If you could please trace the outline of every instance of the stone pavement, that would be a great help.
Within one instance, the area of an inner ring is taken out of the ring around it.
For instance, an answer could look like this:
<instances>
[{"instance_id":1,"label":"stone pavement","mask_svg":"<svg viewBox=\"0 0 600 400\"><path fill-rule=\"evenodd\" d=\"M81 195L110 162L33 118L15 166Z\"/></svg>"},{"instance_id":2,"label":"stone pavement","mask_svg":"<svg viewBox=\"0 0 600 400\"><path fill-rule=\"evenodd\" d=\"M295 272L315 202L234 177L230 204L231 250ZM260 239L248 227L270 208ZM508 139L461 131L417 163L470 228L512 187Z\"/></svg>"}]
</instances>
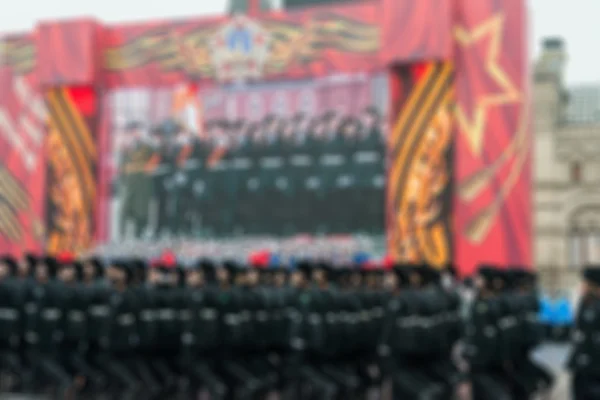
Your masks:
<instances>
[{"instance_id":1,"label":"stone pavement","mask_svg":"<svg viewBox=\"0 0 600 400\"><path fill-rule=\"evenodd\" d=\"M570 400L569 389L569 376L564 369L565 362L569 349L568 345L545 345L538 350L534 355L535 359L553 371L556 375L556 384L549 398L542 400ZM0 394L0 400L43 400L43 397L35 397L6 394ZM384 396L380 396L373 393L373 396L369 396L369 400L385 400L390 398L389 388L384 392ZM278 400L279 396L275 395L269 400ZM199 396L204 400L209 400L209 396Z\"/></svg>"},{"instance_id":2,"label":"stone pavement","mask_svg":"<svg viewBox=\"0 0 600 400\"><path fill-rule=\"evenodd\" d=\"M571 398L569 392L569 374L565 371L564 367L569 350L569 345L545 345L538 350L534 355L535 358L553 371L556 377L556 380L554 388L548 400L568 400Z\"/></svg>"}]
</instances>

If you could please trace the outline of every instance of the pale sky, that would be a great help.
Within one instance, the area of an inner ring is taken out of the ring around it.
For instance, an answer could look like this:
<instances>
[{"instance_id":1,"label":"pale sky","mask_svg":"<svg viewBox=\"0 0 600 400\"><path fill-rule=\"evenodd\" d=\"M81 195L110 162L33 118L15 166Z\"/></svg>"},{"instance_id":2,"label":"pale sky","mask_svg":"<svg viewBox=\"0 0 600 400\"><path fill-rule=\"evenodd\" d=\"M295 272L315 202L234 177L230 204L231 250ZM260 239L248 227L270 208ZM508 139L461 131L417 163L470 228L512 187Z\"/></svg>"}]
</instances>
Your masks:
<instances>
[{"instance_id":1,"label":"pale sky","mask_svg":"<svg viewBox=\"0 0 600 400\"><path fill-rule=\"evenodd\" d=\"M0 14L0 33L30 30L38 20L91 16L106 22L122 22L166 18L221 14L225 9L228 0L102 0L98 1L72 0L2 0L10 4L10 8L5 6ZM531 11L532 52L531 57L535 56L541 38L550 35L558 35L564 37L567 43L569 58L567 77L567 83L600 82L600 56L597 52L597 45L600 39L600 0L528 0Z\"/></svg>"}]
</instances>

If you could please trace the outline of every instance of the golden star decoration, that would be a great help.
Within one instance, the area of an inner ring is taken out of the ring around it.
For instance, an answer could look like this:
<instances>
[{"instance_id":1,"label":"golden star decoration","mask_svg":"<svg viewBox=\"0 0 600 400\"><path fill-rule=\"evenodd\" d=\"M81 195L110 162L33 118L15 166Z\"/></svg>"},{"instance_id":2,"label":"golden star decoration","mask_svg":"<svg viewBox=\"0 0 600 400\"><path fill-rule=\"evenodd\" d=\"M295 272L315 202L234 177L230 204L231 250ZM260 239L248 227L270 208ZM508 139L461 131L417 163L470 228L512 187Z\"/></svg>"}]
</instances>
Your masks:
<instances>
[{"instance_id":1,"label":"golden star decoration","mask_svg":"<svg viewBox=\"0 0 600 400\"><path fill-rule=\"evenodd\" d=\"M465 135L469 146L474 155L481 156L484 140L484 136L487 126L488 112L491 107L520 102L521 98L521 93L501 66L499 60L502 44L502 37L505 19L502 14L497 14L470 30L462 26L455 26L454 31L454 38L460 46L465 48L477 45L481 40L490 39L484 62L484 69L492 80L501 89L499 92L482 94L477 97L470 117L463 104L458 102L455 109L456 119L460 129Z\"/></svg>"}]
</instances>

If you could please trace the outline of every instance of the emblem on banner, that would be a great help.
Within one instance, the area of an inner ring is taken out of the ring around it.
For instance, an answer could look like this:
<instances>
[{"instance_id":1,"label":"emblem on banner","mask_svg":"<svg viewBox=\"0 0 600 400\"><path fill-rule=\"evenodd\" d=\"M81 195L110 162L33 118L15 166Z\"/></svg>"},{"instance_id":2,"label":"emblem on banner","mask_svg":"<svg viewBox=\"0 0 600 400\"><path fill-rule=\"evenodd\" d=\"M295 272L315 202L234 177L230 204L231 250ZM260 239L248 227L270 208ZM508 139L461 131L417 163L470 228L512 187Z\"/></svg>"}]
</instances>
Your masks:
<instances>
[{"instance_id":1,"label":"emblem on banner","mask_svg":"<svg viewBox=\"0 0 600 400\"><path fill-rule=\"evenodd\" d=\"M256 22L245 16L239 14L217 31L210 41L211 61L216 72L216 78L220 81L244 81L250 79L258 79L263 75L264 67L268 58L271 38L268 32Z\"/></svg>"}]
</instances>

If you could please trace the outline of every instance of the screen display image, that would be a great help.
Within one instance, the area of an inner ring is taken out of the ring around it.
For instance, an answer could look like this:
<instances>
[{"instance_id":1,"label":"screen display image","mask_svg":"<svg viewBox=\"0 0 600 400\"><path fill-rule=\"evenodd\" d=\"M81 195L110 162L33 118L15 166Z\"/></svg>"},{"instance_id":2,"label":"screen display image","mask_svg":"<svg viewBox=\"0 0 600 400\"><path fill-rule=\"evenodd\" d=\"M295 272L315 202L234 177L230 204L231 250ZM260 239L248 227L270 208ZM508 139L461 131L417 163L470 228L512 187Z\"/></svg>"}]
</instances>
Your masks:
<instances>
[{"instance_id":1,"label":"screen display image","mask_svg":"<svg viewBox=\"0 0 600 400\"><path fill-rule=\"evenodd\" d=\"M111 239L117 241L123 239L157 240L167 238L222 238L264 236L290 237L301 234L320 235L350 234L383 235L385 230L385 147L387 87L386 77L358 75L329 80L230 86L193 91L183 87L160 89L120 89L110 95L111 114Z\"/></svg>"}]
</instances>

